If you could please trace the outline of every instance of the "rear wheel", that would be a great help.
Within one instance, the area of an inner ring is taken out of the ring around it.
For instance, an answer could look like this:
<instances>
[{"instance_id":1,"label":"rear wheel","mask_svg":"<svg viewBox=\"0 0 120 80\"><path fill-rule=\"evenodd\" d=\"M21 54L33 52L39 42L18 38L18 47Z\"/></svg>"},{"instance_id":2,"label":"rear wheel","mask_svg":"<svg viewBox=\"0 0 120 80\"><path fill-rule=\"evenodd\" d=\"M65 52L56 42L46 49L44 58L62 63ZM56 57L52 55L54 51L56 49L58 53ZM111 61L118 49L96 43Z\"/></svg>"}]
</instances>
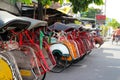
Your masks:
<instances>
[{"instance_id":1,"label":"rear wheel","mask_svg":"<svg viewBox=\"0 0 120 80\"><path fill-rule=\"evenodd\" d=\"M67 68L71 65L71 62L68 62L66 57L66 60L62 60L61 58L63 57L58 53L56 53L55 52L54 57L56 61L56 66L50 71L52 72L59 73L66 69Z\"/></svg>"},{"instance_id":2,"label":"rear wheel","mask_svg":"<svg viewBox=\"0 0 120 80\"><path fill-rule=\"evenodd\" d=\"M22 79L18 70L18 67L17 67L15 62L12 56L10 55L8 54L10 53L0 53L0 80L22 80Z\"/></svg>"}]
</instances>

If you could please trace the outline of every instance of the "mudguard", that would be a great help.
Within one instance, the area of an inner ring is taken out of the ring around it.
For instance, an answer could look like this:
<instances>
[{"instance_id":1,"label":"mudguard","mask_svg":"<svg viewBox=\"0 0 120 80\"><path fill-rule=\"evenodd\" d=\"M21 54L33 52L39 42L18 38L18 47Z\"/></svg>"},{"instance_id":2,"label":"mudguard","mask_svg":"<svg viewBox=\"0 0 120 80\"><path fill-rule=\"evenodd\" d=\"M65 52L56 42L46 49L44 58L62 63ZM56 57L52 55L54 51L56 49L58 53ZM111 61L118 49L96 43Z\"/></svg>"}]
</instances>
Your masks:
<instances>
[{"instance_id":1,"label":"mudguard","mask_svg":"<svg viewBox=\"0 0 120 80\"><path fill-rule=\"evenodd\" d=\"M53 54L58 53L62 56L70 56L69 52L70 54L69 50L64 44L60 43L54 43L56 44L52 44L50 47L50 51L51 50Z\"/></svg>"}]
</instances>

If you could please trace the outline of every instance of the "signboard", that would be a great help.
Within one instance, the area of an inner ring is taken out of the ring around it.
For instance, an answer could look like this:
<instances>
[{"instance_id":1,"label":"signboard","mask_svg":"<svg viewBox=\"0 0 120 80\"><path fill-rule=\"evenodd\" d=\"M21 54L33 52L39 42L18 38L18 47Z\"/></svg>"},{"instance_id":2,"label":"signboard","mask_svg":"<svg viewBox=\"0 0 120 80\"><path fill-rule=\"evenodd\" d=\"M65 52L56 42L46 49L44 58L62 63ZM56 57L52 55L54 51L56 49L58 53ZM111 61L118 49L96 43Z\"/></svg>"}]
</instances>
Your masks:
<instances>
[{"instance_id":1,"label":"signboard","mask_svg":"<svg viewBox=\"0 0 120 80\"><path fill-rule=\"evenodd\" d=\"M96 17L96 24L105 24L106 19L106 15L97 14Z\"/></svg>"},{"instance_id":2,"label":"signboard","mask_svg":"<svg viewBox=\"0 0 120 80\"><path fill-rule=\"evenodd\" d=\"M72 3L68 2L70 3L63 3L62 6L70 6L68 7L72 6Z\"/></svg>"}]
</instances>

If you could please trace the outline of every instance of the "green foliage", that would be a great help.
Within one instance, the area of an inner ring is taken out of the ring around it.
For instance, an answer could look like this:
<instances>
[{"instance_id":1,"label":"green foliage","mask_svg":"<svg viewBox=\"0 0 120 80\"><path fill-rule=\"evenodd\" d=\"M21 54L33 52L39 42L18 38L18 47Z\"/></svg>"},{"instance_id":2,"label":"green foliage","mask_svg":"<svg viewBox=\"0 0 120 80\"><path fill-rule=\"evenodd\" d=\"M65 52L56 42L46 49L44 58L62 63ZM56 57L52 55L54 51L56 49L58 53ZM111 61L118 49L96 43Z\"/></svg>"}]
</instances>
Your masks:
<instances>
[{"instance_id":1,"label":"green foliage","mask_svg":"<svg viewBox=\"0 0 120 80\"><path fill-rule=\"evenodd\" d=\"M105 4L103 2L103 1L104 0L93 0L93 2L97 5Z\"/></svg>"},{"instance_id":2,"label":"green foliage","mask_svg":"<svg viewBox=\"0 0 120 80\"><path fill-rule=\"evenodd\" d=\"M116 29L119 25L120 27L120 23L117 21L115 20L117 19L111 19L107 18L107 26L110 26L114 28L112 29Z\"/></svg>"},{"instance_id":3,"label":"green foliage","mask_svg":"<svg viewBox=\"0 0 120 80\"><path fill-rule=\"evenodd\" d=\"M79 25L80 23L81 25L81 22L76 20L75 19L74 23Z\"/></svg>"},{"instance_id":4,"label":"green foliage","mask_svg":"<svg viewBox=\"0 0 120 80\"><path fill-rule=\"evenodd\" d=\"M73 12L77 13L78 11L81 12L86 11L88 8L89 4L94 3L97 5L103 5L103 3L104 5L103 0L66 0L69 1L72 3L73 7ZM52 1L57 2L58 2L58 1L62 4L64 0L39 0L42 1L43 6L44 5L50 5ZM18 0L24 3L29 4L33 1L31 0ZM13 1L19 1L17 0L10 0Z\"/></svg>"},{"instance_id":5,"label":"green foliage","mask_svg":"<svg viewBox=\"0 0 120 80\"><path fill-rule=\"evenodd\" d=\"M10 0L10 3L15 4L16 0Z\"/></svg>"},{"instance_id":6,"label":"green foliage","mask_svg":"<svg viewBox=\"0 0 120 80\"><path fill-rule=\"evenodd\" d=\"M52 1L57 2L59 1L61 5L62 4L64 0L40 0L43 6L47 5L51 5ZM31 0L18 0L21 1L22 3L29 4L33 1Z\"/></svg>"},{"instance_id":7,"label":"green foliage","mask_svg":"<svg viewBox=\"0 0 120 80\"><path fill-rule=\"evenodd\" d=\"M81 17L86 18L95 18L96 13L97 14L100 14L101 10L100 9L96 9L92 7L93 8L88 8L88 10L84 12L81 12Z\"/></svg>"},{"instance_id":8,"label":"green foliage","mask_svg":"<svg viewBox=\"0 0 120 80\"><path fill-rule=\"evenodd\" d=\"M102 36L106 37L107 36L108 26L103 25L101 26L100 27L102 31L101 32Z\"/></svg>"},{"instance_id":9,"label":"green foliage","mask_svg":"<svg viewBox=\"0 0 120 80\"><path fill-rule=\"evenodd\" d=\"M52 3L51 0L42 0L42 4L43 6L48 5L50 5Z\"/></svg>"},{"instance_id":10,"label":"green foliage","mask_svg":"<svg viewBox=\"0 0 120 80\"><path fill-rule=\"evenodd\" d=\"M32 2L32 0L13 0L15 1L19 1L26 4L31 4Z\"/></svg>"},{"instance_id":11,"label":"green foliage","mask_svg":"<svg viewBox=\"0 0 120 80\"><path fill-rule=\"evenodd\" d=\"M58 2L60 0L52 0L50 1Z\"/></svg>"},{"instance_id":12,"label":"green foliage","mask_svg":"<svg viewBox=\"0 0 120 80\"><path fill-rule=\"evenodd\" d=\"M89 4L94 3L97 5L103 5L103 0L70 0L71 3L72 1L73 8L73 12L77 13L78 11L81 12L86 11L88 8Z\"/></svg>"},{"instance_id":13,"label":"green foliage","mask_svg":"<svg viewBox=\"0 0 120 80\"><path fill-rule=\"evenodd\" d=\"M70 2L70 0L66 0L66 2Z\"/></svg>"},{"instance_id":14,"label":"green foliage","mask_svg":"<svg viewBox=\"0 0 120 80\"><path fill-rule=\"evenodd\" d=\"M32 2L32 0L10 0L11 3L14 4L17 2L21 2L27 4L31 4Z\"/></svg>"}]
</instances>

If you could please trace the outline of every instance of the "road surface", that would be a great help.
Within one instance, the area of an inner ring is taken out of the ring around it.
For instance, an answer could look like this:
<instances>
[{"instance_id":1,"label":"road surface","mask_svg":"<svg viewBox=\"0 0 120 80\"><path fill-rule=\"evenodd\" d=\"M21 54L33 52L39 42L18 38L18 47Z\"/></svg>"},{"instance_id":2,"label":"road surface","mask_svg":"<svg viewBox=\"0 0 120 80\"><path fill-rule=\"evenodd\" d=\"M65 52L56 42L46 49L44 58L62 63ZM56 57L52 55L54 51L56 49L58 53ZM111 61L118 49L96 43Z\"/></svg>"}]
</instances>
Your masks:
<instances>
[{"instance_id":1,"label":"road surface","mask_svg":"<svg viewBox=\"0 0 120 80\"><path fill-rule=\"evenodd\" d=\"M94 49L91 54L87 56L81 61L76 64L75 64L67 69L60 73L53 73L51 72L47 73L46 78L45 80L120 80L120 45L115 45L117 44L112 45L110 41L108 41L104 43L101 47L102 48L96 49Z\"/></svg>"}]
</instances>

